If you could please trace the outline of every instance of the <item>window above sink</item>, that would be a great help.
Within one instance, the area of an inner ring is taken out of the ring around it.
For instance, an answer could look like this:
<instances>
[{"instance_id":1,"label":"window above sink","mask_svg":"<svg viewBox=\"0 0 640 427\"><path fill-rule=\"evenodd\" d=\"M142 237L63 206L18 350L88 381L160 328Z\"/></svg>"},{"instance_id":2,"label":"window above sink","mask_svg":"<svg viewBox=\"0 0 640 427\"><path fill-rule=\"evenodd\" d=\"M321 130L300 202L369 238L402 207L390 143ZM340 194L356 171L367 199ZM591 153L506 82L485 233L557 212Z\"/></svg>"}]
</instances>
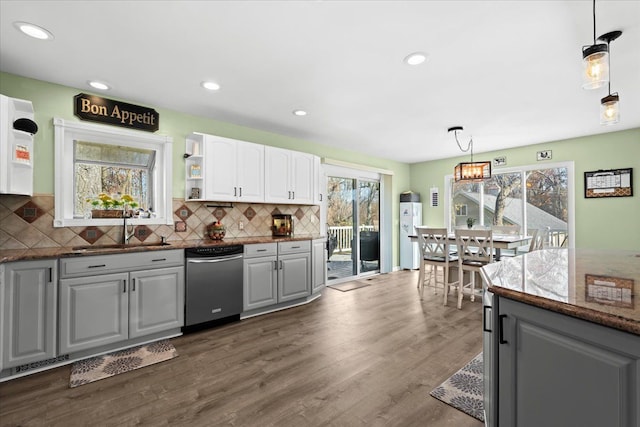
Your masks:
<instances>
[{"instance_id":1,"label":"window above sink","mask_svg":"<svg viewBox=\"0 0 640 427\"><path fill-rule=\"evenodd\" d=\"M87 214L91 209L91 205L85 200L97 198L100 193L116 196L131 194L141 208L152 212L149 218L134 219L136 224L172 224L171 198L172 166L172 141L171 137L121 129L107 126L68 121L54 117L55 135L55 227L98 225L119 225L123 220L116 218L92 218Z\"/></svg>"}]
</instances>

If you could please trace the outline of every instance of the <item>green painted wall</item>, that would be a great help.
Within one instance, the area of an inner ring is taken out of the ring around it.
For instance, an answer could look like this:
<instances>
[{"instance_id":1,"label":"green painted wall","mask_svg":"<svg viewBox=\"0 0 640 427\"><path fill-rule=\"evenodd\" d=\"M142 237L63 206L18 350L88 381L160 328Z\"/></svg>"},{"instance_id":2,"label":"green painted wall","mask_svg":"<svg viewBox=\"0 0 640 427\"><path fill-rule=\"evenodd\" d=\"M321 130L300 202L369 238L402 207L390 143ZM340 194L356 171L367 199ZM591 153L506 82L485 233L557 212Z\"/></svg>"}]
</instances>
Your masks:
<instances>
[{"instance_id":1,"label":"green painted wall","mask_svg":"<svg viewBox=\"0 0 640 427\"><path fill-rule=\"evenodd\" d=\"M173 140L173 197L184 198L184 179L185 173L183 156L185 149L184 141L188 134L195 131L305 152L324 157L393 171L392 185L393 215L393 266L398 265L399 205L399 193L410 188L409 174L410 165L370 156L365 154L327 146L307 141L196 116L146 105L157 110L160 116L159 134L171 136ZM39 130L35 137L34 158L35 156L34 193L54 194L54 132L52 117L58 117L69 120L79 120L73 113L73 97L79 93L93 93L87 90L68 87L0 72L0 93L10 97L29 100L34 104L35 117ZM119 99L125 102L144 105L132 99ZM99 93L96 95L116 99L107 93Z\"/></svg>"},{"instance_id":2,"label":"green painted wall","mask_svg":"<svg viewBox=\"0 0 640 427\"><path fill-rule=\"evenodd\" d=\"M575 185L575 245L579 248L614 248L634 250L640 249L640 128L629 130L564 140L478 154L475 158L489 160L501 156L507 156L507 167L530 165L538 165L542 167L551 162L574 161ZM633 197L593 199L584 199L584 172L602 169L629 168L633 167ZM440 189L441 197L444 197L444 176L452 174L454 166L461 161L468 161L468 155L454 158L412 164L410 174L412 190L427 196L431 187L436 186ZM434 226L443 226L445 221L444 210L444 202L439 207L433 208L423 205L423 223ZM536 161L536 153L543 150L552 150L552 161Z\"/></svg>"},{"instance_id":3,"label":"green painted wall","mask_svg":"<svg viewBox=\"0 0 640 427\"><path fill-rule=\"evenodd\" d=\"M640 249L640 228L638 195L640 191L640 128L630 130L584 137L485 153L478 156L488 159L506 155L508 167L535 164L543 165L549 162L536 162L536 151L553 150L552 162L575 161L576 199L576 246L588 248L611 248ZM444 176L452 173L453 166L468 156L418 163L410 165L374 157L361 153L326 146L312 142L164 109L156 108L160 115L160 128L158 133L173 137L174 172L173 177L173 196L184 198L184 140L189 133L196 131L307 152L320 156L394 171L392 186L393 265L398 266L398 205L399 193L410 189L422 194L423 201L423 223L435 226L444 225L444 204L436 208L427 207L430 186L436 185L444 197ZM35 138L35 161L34 192L44 194L52 194L54 190L54 136L52 117L59 117L70 120L78 120L73 114L73 96L86 90L62 86L0 72L0 93L12 97L31 100L34 105L36 121L40 129ZM584 199L583 173L588 170L634 167L634 197L597 199ZM136 104L137 100L121 99Z\"/></svg>"}]
</instances>

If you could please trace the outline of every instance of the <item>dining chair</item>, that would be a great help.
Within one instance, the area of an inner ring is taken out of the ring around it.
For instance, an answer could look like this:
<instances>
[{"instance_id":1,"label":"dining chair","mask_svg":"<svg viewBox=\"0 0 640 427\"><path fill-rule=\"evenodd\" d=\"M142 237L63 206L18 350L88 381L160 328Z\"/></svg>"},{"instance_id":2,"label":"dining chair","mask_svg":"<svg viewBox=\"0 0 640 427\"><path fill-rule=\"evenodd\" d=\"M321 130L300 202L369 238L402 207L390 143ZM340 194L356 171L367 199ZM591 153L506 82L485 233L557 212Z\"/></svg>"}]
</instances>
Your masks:
<instances>
[{"instance_id":1,"label":"dining chair","mask_svg":"<svg viewBox=\"0 0 640 427\"><path fill-rule=\"evenodd\" d=\"M458 263L458 282L451 284L447 284L446 288L455 285L457 286L457 308L461 310L464 289L468 288L470 291L470 300L475 301L475 277L482 267L493 262L494 258L493 253L493 231L489 229L468 230L462 229L455 229L455 239L457 247ZM468 283L464 284L464 272L469 272L470 280ZM444 305L447 305L447 293L448 289L445 289L445 294Z\"/></svg>"},{"instance_id":2,"label":"dining chair","mask_svg":"<svg viewBox=\"0 0 640 427\"><path fill-rule=\"evenodd\" d=\"M442 288L446 293L449 280L449 263L457 260L456 254L450 254L450 245L448 239L448 233L446 228L432 228L425 226L416 226L415 230L418 237L419 245L421 252L421 279L418 284L420 291L420 298L423 299L424 289L426 282L429 286L434 288L434 294L437 294L438 282L437 272L439 267L443 268L443 277ZM427 277L426 267L430 266L429 273Z\"/></svg>"},{"instance_id":3,"label":"dining chair","mask_svg":"<svg viewBox=\"0 0 640 427\"><path fill-rule=\"evenodd\" d=\"M532 252L543 248L543 239L544 233L541 233L539 229L528 229L528 235L532 237L529 247L528 252Z\"/></svg>"},{"instance_id":4,"label":"dining chair","mask_svg":"<svg viewBox=\"0 0 640 427\"><path fill-rule=\"evenodd\" d=\"M521 226L518 224L512 224L510 225L492 225L491 228L493 232L493 235L519 235L521 232ZM500 256L512 257L518 255L518 251L516 247L516 249L504 249L500 250Z\"/></svg>"}]
</instances>

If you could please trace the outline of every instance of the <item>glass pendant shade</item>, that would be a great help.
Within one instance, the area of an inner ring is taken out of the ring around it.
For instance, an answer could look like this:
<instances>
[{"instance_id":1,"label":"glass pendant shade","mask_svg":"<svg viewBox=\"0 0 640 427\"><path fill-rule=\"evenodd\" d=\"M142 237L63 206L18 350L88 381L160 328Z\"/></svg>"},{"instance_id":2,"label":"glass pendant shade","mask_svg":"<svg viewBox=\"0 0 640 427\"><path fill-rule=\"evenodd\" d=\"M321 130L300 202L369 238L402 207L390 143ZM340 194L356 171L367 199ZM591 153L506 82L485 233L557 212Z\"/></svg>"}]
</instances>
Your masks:
<instances>
[{"instance_id":1,"label":"glass pendant shade","mask_svg":"<svg viewBox=\"0 0 640 427\"><path fill-rule=\"evenodd\" d=\"M482 181L480 180L491 178L491 161L485 161L483 162L462 162L455 166L454 171L454 177L455 181Z\"/></svg>"},{"instance_id":2,"label":"glass pendant shade","mask_svg":"<svg viewBox=\"0 0 640 427\"><path fill-rule=\"evenodd\" d=\"M617 93L613 93L601 99L600 114L600 123L604 125L609 125L618 123L619 119L619 97Z\"/></svg>"},{"instance_id":3,"label":"glass pendant shade","mask_svg":"<svg viewBox=\"0 0 640 427\"><path fill-rule=\"evenodd\" d=\"M589 90L600 88L609 81L609 76L608 45L604 44L595 44L593 45L583 47L583 88Z\"/></svg>"}]
</instances>

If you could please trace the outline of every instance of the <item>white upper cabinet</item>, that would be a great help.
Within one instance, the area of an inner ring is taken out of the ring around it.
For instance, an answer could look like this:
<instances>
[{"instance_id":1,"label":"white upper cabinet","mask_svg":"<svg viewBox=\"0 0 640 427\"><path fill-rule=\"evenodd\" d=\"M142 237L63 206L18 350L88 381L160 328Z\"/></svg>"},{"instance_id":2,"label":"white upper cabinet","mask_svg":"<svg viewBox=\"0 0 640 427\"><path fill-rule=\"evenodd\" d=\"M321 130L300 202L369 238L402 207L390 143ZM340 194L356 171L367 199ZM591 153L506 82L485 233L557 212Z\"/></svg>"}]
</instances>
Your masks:
<instances>
[{"instance_id":1,"label":"white upper cabinet","mask_svg":"<svg viewBox=\"0 0 640 427\"><path fill-rule=\"evenodd\" d=\"M205 134L192 134L187 140L187 153L192 155L186 160L186 199L219 201L264 202L264 146L247 142Z\"/></svg>"},{"instance_id":2,"label":"white upper cabinet","mask_svg":"<svg viewBox=\"0 0 640 427\"><path fill-rule=\"evenodd\" d=\"M326 186L324 178L324 174L322 169L320 157L314 155L313 176L313 183L314 187L313 194L314 204L321 205L323 201L325 196Z\"/></svg>"},{"instance_id":3,"label":"white upper cabinet","mask_svg":"<svg viewBox=\"0 0 640 427\"><path fill-rule=\"evenodd\" d=\"M259 144L244 142L238 142L237 147L237 185L239 190L238 201L249 202L264 202L264 146Z\"/></svg>"},{"instance_id":4,"label":"white upper cabinet","mask_svg":"<svg viewBox=\"0 0 640 427\"><path fill-rule=\"evenodd\" d=\"M321 204L322 198L320 183L320 161L319 157L306 153L199 133L191 133L186 140L185 167L186 171L185 188L185 200L263 203L300 204L304 205Z\"/></svg>"},{"instance_id":5,"label":"white upper cabinet","mask_svg":"<svg viewBox=\"0 0 640 427\"><path fill-rule=\"evenodd\" d=\"M272 147L265 147L265 201L269 203L302 204L314 204L314 188L315 184L314 175L314 156L310 154L289 150Z\"/></svg>"}]
</instances>

